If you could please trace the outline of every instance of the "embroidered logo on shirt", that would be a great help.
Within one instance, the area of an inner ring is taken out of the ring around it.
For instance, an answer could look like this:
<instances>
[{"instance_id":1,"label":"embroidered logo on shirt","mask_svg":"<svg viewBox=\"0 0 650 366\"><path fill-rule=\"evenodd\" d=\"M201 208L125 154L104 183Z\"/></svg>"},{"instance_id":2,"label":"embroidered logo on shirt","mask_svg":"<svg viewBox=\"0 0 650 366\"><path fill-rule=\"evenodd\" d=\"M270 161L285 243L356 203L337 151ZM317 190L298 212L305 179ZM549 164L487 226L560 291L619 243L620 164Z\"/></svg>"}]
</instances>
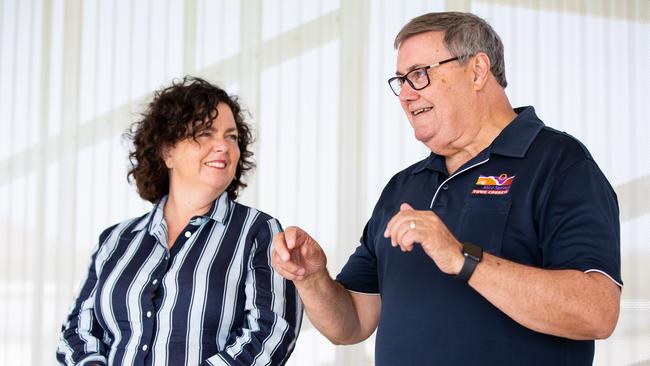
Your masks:
<instances>
[{"instance_id":1,"label":"embroidered logo on shirt","mask_svg":"<svg viewBox=\"0 0 650 366\"><path fill-rule=\"evenodd\" d=\"M472 191L472 195L500 195L507 194L513 181L516 176L509 176L505 173L503 173L498 176L486 176L480 175L478 178Z\"/></svg>"}]
</instances>

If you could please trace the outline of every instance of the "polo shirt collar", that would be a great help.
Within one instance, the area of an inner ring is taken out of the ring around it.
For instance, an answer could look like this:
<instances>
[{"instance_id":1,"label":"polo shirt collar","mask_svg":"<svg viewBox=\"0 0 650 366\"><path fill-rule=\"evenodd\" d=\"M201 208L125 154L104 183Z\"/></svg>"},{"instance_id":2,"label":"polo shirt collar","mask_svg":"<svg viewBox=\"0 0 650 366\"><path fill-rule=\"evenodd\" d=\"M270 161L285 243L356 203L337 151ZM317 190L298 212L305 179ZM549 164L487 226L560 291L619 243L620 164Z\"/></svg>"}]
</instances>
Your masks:
<instances>
[{"instance_id":1,"label":"polo shirt collar","mask_svg":"<svg viewBox=\"0 0 650 366\"><path fill-rule=\"evenodd\" d=\"M485 158L491 154L497 154L512 157L523 158L537 135L545 125L537 116L533 106L526 107L520 107L513 109L518 116L505 127L489 147L472 160ZM413 171L413 175L419 173L425 170L432 170L447 174L447 170L444 157L431 153L427 158L417 163Z\"/></svg>"},{"instance_id":2,"label":"polo shirt collar","mask_svg":"<svg viewBox=\"0 0 650 366\"><path fill-rule=\"evenodd\" d=\"M421 161L417 163L413 170L413 174L419 173L425 170L433 170L447 175L447 169L445 164L445 160L443 157L436 154L432 152L428 157Z\"/></svg>"},{"instance_id":3,"label":"polo shirt collar","mask_svg":"<svg viewBox=\"0 0 650 366\"><path fill-rule=\"evenodd\" d=\"M537 116L533 106L514 108L515 113L517 113L517 117L503 129L488 149L491 154L497 154L512 157L523 158L537 135L545 125Z\"/></svg>"}]
</instances>

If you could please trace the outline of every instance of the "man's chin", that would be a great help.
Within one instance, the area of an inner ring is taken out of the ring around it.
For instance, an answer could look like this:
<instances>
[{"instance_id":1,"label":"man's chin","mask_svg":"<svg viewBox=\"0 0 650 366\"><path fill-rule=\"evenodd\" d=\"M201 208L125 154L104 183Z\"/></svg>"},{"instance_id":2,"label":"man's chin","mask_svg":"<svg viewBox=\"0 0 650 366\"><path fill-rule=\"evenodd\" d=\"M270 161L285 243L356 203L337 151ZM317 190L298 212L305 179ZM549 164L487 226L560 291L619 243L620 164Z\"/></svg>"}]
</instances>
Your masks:
<instances>
[{"instance_id":1,"label":"man's chin","mask_svg":"<svg viewBox=\"0 0 650 366\"><path fill-rule=\"evenodd\" d=\"M428 144L432 138L431 134L425 131L414 129L414 137L419 141L425 144Z\"/></svg>"},{"instance_id":2,"label":"man's chin","mask_svg":"<svg viewBox=\"0 0 650 366\"><path fill-rule=\"evenodd\" d=\"M444 153L448 151L450 145L435 140L430 134L428 135L425 134L419 135L415 132L415 138L420 142L426 146L430 151L438 155L444 155Z\"/></svg>"}]
</instances>

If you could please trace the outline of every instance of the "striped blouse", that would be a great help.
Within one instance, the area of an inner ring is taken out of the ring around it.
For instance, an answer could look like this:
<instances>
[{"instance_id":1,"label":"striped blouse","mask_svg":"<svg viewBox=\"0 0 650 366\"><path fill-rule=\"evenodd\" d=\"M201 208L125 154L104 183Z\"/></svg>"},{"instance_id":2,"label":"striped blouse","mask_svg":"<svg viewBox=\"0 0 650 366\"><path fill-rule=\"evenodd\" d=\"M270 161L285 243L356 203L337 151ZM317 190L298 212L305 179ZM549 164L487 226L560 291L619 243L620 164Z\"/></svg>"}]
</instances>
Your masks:
<instances>
[{"instance_id":1,"label":"striped blouse","mask_svg":"<svg viewBox=\"0 0 650 366\"><path fill-rule=\"evenodd\" d=\"M224 191L205 215L193 217L181 233L171 249L167 250L167 228L163 216L164 198L147 214L118 224L107 229L101 234L86 276L72 305L69 315L62 328L57 353L58 362L68 365L280 365L285 363L294 347L302 319L302 305L292 283L283 279L271 267L270 254L273 235L281 230L279 222L266 214L230 200Z\"/></svg>"}]
</instances>

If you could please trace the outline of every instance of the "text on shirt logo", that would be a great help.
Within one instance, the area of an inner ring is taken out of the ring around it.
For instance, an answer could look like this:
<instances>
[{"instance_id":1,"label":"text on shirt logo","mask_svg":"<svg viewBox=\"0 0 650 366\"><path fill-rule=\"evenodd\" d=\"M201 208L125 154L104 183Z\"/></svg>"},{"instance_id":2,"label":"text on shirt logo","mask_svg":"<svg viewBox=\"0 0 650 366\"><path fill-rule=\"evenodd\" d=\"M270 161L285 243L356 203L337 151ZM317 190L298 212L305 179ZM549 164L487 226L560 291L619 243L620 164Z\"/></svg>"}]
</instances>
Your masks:
<instances>
[{"instance_id":1,"label":"text on shirt logo","mask_svg":"<svg viewBox=\"0 0 650 366\"><path fill-rule=\"evenodd\" d=\"M472 191L472 195L503 195L508 193L515 176L508 176L505 172L497 176L487 176L479 175L479 176Z\"/></svg>"}]
</instances>

